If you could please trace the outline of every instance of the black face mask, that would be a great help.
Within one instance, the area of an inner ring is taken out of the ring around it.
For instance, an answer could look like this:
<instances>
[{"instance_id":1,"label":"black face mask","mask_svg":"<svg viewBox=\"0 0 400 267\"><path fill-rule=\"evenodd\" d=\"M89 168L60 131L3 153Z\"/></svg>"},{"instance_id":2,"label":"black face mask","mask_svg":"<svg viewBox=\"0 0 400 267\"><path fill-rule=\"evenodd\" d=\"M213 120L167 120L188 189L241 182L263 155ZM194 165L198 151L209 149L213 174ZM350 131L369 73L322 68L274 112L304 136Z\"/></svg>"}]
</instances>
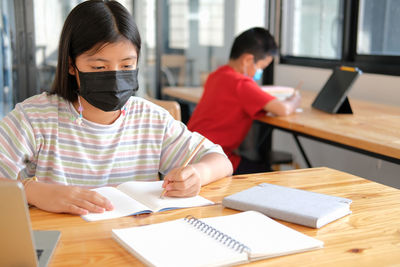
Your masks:
<instances>
[{"instance_id":1,"label":"black face mask","mask_svg":"<svg viewBox=\"0 0 400 267\"><path fill-rule=\"evenodd\" d=\"M80 84L79 94L88 102L92 105L104 111L114 111L120 109L125 105L131 95L132 96L138 89L138 83L137 79L138 69L133 70L116 71L94 72L80 72L78 69Z\"/></svg>"}]
</instances>

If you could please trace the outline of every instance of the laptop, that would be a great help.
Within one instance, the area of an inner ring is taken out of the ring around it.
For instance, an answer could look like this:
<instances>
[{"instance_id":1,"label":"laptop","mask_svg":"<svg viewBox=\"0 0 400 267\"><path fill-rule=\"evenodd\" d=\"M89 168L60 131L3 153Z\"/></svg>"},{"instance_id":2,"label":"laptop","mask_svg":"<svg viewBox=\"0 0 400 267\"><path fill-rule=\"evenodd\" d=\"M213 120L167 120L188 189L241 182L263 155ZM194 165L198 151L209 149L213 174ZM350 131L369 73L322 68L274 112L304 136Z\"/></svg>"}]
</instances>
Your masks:
<instances>
[{"instance_id":1,"label":"laptop","mask_svg":"<svg viewBox=\"0 0 400 267\"><path fill-rule=\"evenodd\" d=\"M22 183L11 181L0 181L0 211L1 215L0 224L0 266L47 266L60 237L60 231L32 231L31 226L29 212Z\"/></svg>"},{"instance_id":2,"label":"laptop","mask_svg":"<svg viewBox=\"0 0 400 267\"><path fill-rule=\"evenodd\" d=\"M335 69L326 83L317 96L312 104L312 107L328 113L338 113L351 114L353 113L347 95L352 86L359 75L363 72L357 68L343 66Z\"/></svg>"}]
</instances>

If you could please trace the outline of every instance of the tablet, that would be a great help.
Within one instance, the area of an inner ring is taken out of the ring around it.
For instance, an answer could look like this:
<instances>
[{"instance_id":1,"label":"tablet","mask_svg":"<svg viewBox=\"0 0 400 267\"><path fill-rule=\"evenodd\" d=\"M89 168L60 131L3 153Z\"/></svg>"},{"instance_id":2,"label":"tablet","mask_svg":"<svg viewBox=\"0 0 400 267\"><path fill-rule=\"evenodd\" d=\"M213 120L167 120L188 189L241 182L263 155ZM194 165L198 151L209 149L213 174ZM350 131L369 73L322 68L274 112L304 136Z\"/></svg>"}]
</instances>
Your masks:
<instances>
[{"instance_id":1,"label":"tablet","mask_svg":"<svg viewBox=\"0 0 400 267\"><path fill-rule=\"evenodd\" d=\"M351 87L354 83L357 77L363 72L357 68L349 67L342 66L342 67L335 68L333 72L328 80L317 96L312 104L312 107L328 113L346 113L351 114L352 110L350 104L348 100L347 95Z\"/></svg>"}]
</instances>

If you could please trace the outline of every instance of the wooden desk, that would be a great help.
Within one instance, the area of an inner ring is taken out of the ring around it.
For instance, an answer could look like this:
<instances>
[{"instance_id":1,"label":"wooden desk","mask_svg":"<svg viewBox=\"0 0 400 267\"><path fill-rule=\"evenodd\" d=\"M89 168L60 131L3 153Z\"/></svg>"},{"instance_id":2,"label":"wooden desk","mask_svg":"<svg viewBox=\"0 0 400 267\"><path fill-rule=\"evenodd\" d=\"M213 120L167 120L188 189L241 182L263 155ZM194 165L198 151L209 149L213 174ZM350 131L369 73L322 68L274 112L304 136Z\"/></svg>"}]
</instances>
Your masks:
<instances>
[{"instance_id":1,"label":"wooden desk","mask_svg":"<svg viewBox=\"0 0 400 267\"><path fill-rule=\"evenodd\" d=\"M201 87L164 87L162 91L162 94L181 100L188 101L186 102L197 104L200 100L203 93L203 88Z\"/></svg>"},{"instance_id":2,"label":"wooden desk","mask_svg":"<svg viewBox=\"0 0 400 267\"><path fill-rule=\"evenodd\" d=\"M87 222L77 216L62 214L52 214L32 208L30 212L33 229L41 229L45 230L56 229L61 231L61 238L50 266L142 266L141 262L134 257L111 238L111 229L156 223L185 217L190 214L200 218L232 214L238 212L233 210L225 208L220 204L223 197L235 193L264 182L349 198L353 200L351 206L352 214L329 224L317 230L285 222L280 222L296 230L323 241L326 245L323 249L254 262L250 265L259 266L392 266L400 263L400 190L386 186L355 176L328 168L315 168L281 172L236 176L222 179L202 188L201 195L217 203L212 206L174 210L143 216L133 216L96 222Z\"/></svg>"},{"instance_id":3,"label":"wooden desk","mask_svg":"<svg viewBox=\"0 0 400 267\"><path fill-rule=\"evenodd\" d=\"M395 163L400 165L400 108L391 106L352 99L350 101L354 114L350 115L344 114L329 114L312 108L311 104L316 96L316 92L302 91L302 106L303 112L294 114L286 117L280 117L264 116L258 120L266 123L275 128L292 133L294 136L307 162L308 160L297 138L298 135L337 146ZM198 103L204 90L200 87L192 88L168 87L163 90L163 94L194 103Z\"/></svg>"}]
</instances>

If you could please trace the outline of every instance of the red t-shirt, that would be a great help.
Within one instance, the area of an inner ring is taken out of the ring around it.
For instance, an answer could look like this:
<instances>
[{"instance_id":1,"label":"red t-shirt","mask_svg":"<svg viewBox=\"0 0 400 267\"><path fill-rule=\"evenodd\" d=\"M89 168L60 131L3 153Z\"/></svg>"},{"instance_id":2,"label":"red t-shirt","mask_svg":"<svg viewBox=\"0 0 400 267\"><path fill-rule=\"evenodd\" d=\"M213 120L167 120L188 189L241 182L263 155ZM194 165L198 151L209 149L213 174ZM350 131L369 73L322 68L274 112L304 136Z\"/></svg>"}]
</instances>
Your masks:
<instances>
[{"instance_id":1,"label":"red t-shirt","mask_svg":"<svg viewBox=\"0 0 400 267\"><path fill-rule=\"evenodd\" d=\"M251 127L253 120L265 114L263 108L267 103L276 98L263 91L253 79L237 72L231 66L226 65L219 68L214 72L209 75L204 87L204 92L189 121L187 126L191 131L195 131L203 135L215 143L221 145L224 151L232 163L234 169L236 170L240 162L240 157L232 152L239 147Z\"/></svg>"}]
</instances>

